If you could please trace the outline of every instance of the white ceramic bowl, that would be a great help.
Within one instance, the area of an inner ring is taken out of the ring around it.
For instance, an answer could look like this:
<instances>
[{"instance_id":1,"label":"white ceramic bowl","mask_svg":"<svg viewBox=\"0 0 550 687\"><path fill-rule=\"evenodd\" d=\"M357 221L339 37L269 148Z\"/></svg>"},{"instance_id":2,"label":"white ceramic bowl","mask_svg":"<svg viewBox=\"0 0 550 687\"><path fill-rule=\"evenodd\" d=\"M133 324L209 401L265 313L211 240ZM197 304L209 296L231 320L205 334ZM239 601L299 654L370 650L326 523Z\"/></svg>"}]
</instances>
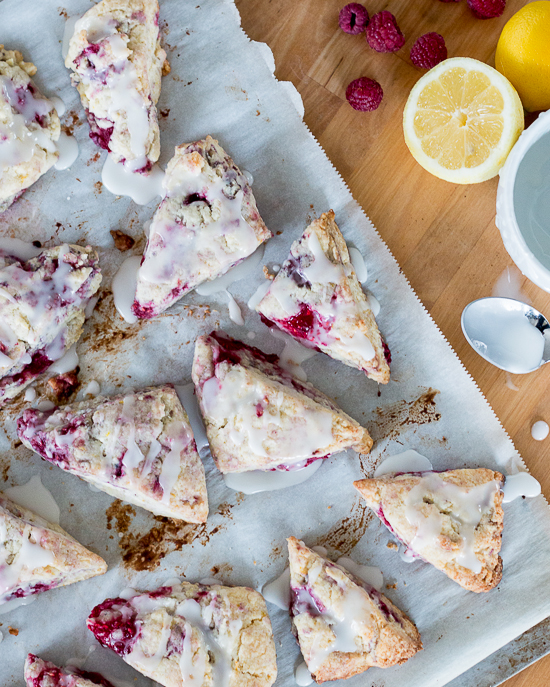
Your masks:
<instances>
[{"instance_id":1,"label":"white ceramic bowl","mask_svg":"<svg viewBox=\"0 0 550 687\"><path fill-rule=\"evenodd\" d=\"M496 203L496 224L499 229L506 249L522 273L538 286L550 293L550 110L541 114L522 134L515 145L501 170Z\"/></svg>"}]
</instances>

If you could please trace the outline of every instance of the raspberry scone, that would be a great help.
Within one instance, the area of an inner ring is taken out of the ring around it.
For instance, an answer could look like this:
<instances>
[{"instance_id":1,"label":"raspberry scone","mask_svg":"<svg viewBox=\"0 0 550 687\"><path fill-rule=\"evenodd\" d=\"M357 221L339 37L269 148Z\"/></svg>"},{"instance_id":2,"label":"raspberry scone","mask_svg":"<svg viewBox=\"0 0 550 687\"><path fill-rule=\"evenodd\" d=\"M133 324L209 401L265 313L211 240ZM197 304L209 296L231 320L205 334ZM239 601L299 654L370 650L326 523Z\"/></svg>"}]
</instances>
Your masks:
<instances>
[{"instance_id":1,"label":"raspberry scone","mask_svg":"<svg viewBox=\"0 0 550 687\"><path fill-rule=\"evenodd\" d=\"M26 660L24 670L24 676L27 687L113 687L113 685L101 675L94 672L84 671L74 667L61 668L50 662L29 653Z\"/></svg>"},{"instance_id":2,"label":"raspberry scone","mask_svg":"<svg viewBox=\"0 0 550 687\"><path fill-rule=\"evenodd\" d=\"M297 637L306 665L317 683L351 677L372 667L386 668L406 661L422 648L419 632L409 618L386 597L369 584L305 546L302 542L291 536L288 540L291 589L291 614L294 633Z\"/></svg>"},{"instance_id":3,"label":"raspberry scone","mask_svg":"<svg viewBox=\"0 0 550 687\"><path fill-rule=\"evenodd\" d=\"M58 526L49 522L25 508L14 503L0 493L0 605L15 598L21 598L80 581L106 573L107 566L104 560L85 548Z\"/></svg>"},{"instance_id":4,"label":"raspberry scone","mask_svg":"<svg viewBox=\"0 0 550 687\"><path fill-rule=\"evenodd\" d=\"M333 401L311 385L296 378L282 368L277 355L264 353L258 349L231 338L221 331L198 337L195 348L192 376L213 457L219 470L223 473L277 469L283 470L296 469L350 447L362 454L369 453L373 443L369 433L354 420L339 409Z\"/></svg>"},{"instance_id":5,"label":"raspberry scone","mask_svg":"<svg viewBox=\"0 0 550 687\"><path fill-rule=\"evenodd\" d=\"M88 627L103 646L113 650L135 669L166 687L181 687L186 684L201 687L270 687L275 681L277 672L275 649L271 625L263 596L250 588L197 584L183 582L131 597L108 599L93 609L87 621Z\"/></svg>"},{"instance_id":6,"label":"raspberry scone","mask_svg":"<svg viewBox=\"0 0 550 687\"><path fill-rule=\"evenodd\" d=\"M502 489L504 478L502 474L489 469L479 468L433 472L389 474L353 482L356 488L385 525L407 548L409 555L430 563L466 589L475 592L488 592L500 582L502 575L502 561L499 555L503 528Z\"/></svg>"},{"instance_id":7,"label":"raspberry scone","mask_svg":"<svg viewBox=\"0 0 550 687\"><path fill-rule=\"evenodd\" d=\"M217 141L209 136L204 140L176 147L174 156L168 164L163 184L166 193L153 218L141 266L138 272L136 295L132 310L138 318L154 318L201 283L218 277L253 253L259 245L271 238L272 234L265 225L258 211L251 187L246 178Z\"/></svg>"},{"instance_id":8,"label":"raspberry scone","mask_svg":"<svg viewBox=\"0 0 550 687\"><path fill-rule=\"evenodd\" d=\"M198 454L188 417L172 385L163 385L109 398L101 397L44 411L27 408L17 422L18 433L22 442L44 459L93 484L110 495L148 510L156 514L192 522L206 522L208 507L204 469Z\"/></svg>"},{"instance_id":9,"label":"raspberry scone","mask_svg":"<svg viewBox=\"0 0 550 687\"><path fill-rule=\"evenodd\" d=\"M74 343L80 338L85 317L85 310L89 300L97 291L101 282L101 275L97 254L92 248L64 244L44 251L26 262L0 251L0 405L16 396L40 375Z\"/></svg>"},{"instance_id":10,"label":"raspberry scone","mask_svg":"<svg viewBox=\"0 0 550 687\"><path fill-rule=\"evenodd\" d=\"M268 326L274 324L307 346L313 347L346 364L364 371L369 378L381 383L388 383L390 376L388 361L389 350L383 341L367 298L353 268L346 243L334 219L334 212L331 210L309 225L302 236L292 244L289 257L273 281L268 291L256 308Z\"/></svg>"},{"instance_id":11,"label":"raspberry scone","mask_svg":"<svg viewBox=\"0 0 550 687\"><path fill-rule=\"evenodd\" d=\"M160 156L160 143L156 104L160 95L162 70L167 56L160 44L158 19L159 9L157 0L103 0L84 14L76 23L64 65L73 71L71 81L78 89L90 126L90 136L97 145L109 151L115 162L124 164L129 171L147 173Z\"/></svg>"},{"instance_id":12,"label":"raspberry scone","mask_svg":"<svg viewBox=\"0 0 550 687\"><path fill-rule=\"evenodd\" d=\"M5 211L20 195L54 165L59 156L56 143L60 135L60 124L58 115L52 103L41 94L31 79L37 70L34 64L24 61L22 54L18 51L7 50L0 44L0 213Z\"/></svg>"}]
</instances>

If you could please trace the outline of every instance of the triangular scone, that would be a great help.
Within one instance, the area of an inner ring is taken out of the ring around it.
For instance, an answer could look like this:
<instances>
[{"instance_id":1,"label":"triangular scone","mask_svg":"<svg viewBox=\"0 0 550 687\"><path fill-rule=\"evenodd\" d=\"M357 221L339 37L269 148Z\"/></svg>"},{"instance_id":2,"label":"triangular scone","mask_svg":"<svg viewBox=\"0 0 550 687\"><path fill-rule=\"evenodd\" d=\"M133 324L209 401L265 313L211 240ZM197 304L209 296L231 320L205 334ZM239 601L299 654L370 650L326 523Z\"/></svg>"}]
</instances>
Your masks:
<instances>
[{"instance_id":1,"label":"triangular scone","mask_svg":"<svg viewBox=\"0 0 550 687\"><path fill-rule=\"evenodd\" d=\"M97 253L89 247L66 244L45 250L35 257L25 261L15 258L0 249L0 406L6 401L15 397L49 367L56 360L62 357L68 348L80 338L87 304L99 288L101 277Z\"/></svg>"},{"instance_id":2,"label":"triangular scone","mask_svg":"<svg viewBox=\"0 0 550 687\"><path fill-rule=\"evenodd\" d=\"M0 93L0 213L5 211L21 194L55 164L59 156L55 142L60 137L60 125L59 118L53 104L41 94L31 78L38 71L34 64L24 61L22 54L18 51L7 50L0 44L0 78L3 84Z\"/></svg>"},{"instance_id":3,"label":"triangular scone","mask_svg":"<svg viewBox=\"0 0 550 687\"><path fill-rule=\"evenodd\" d=\"M60 526L51 523L27 509L14 503L0 493L0 604L20 598L84 580L105 573L108 568L104 560L85 548L63 530Z\"/></svg>"},{"instance_id":4,"label":"triangular scone","mask_svg":"<svg viewBox=\"0 0 550 687\"><path fill-rule=\"evenodd\" d=\"M86 671L71 667L67 668L60 668L54 664L29 653L26 660L24 670L24 676L27 687L114 687L111 683L98 673Z\"/></svg>"},{"instance_id":5,"label":"triangular scone","mask_svg":"<svg viewBox=\"0 0 550 687\"><path fill-rule=\"evenodd\" d=\"M499 555L503 528L502 489L504 478L502 474L485 468L433 472L390 474L354 482L356 488L386 526L408 549L409 554L430 563L466 589L475 592L488 592L500 582L502 574L502 561Z\"/></svg>"},{"instance_id":6,"label":"triangular scone","mask_svg":"<svg viewBox=\"0 0 550 687\"><path fill-rule=\"evenodd\" d=\"M198 338L195 347L192 375L212 454L219 470L224 473L302 467L310 462L350 448L364 454L369 452L373 443L368 431L338 408L334 402L311 385L296 378L282 368L277 355L264 353L258 349L229 337L223 332L219 331Z\"/></svg>"},{"instance_id":7,"label":"triangular scone","mask_svg":"<svg viewBox=\"0 0 550 687\"><path fill-rule=\"evenodd\" d=\"M160 45L159 30L159 6L157 0L103 0L87 11L76 23L64 65L73 71L71 81L78 89L90 126L90 136L97 145L109 151L115 162L123 163L130 171L147 173L160 156L160 141L156 107L161 88L161 76L166 54Z\"/></svg>"},{"instance_id":8,"label":"triangular scone","mask_svg":"<svg viewBox=\"0 0 550 687\"><path fill-rule=\"evenodd\" d=\"M275 649L271 625L263 597L251 588L183 583L162 587L154 591L124 598L108 599L94 608L87 621L88 627L103 646L111 649L119 655L132 667L166 687L180 687L187 685L202 687L271 687L277 676Z\"/></svg>"},{"instance_id":9,"label":"triangular scone","mask_svg":"<svg viewBox=\"0 0 550 687\"><path fill-rule=\"evenodd\" d=\"M381 383L388 383L390 376L389 361L389 350L382 339L371 308L351 263L346 243L334 219L334 213L331 209L309 225L300 239L292 244L289 256L276 276L266 294L256 307L263 319L275 324L307 346L314 347L341 362L364 371L369 378Z\"/></svg>"},{"instance_id":10,"label":"triangular scone","mask_svg":"<svg viewBox=\"0 0 550 687\"><path fill-rule=\"evenodd\" d=\"M198 454L188 417L172 385L144 389L110 398L101 397L44 411L28 408L18 420L17 427L20 440L44 459L89 482L111 495L160 515L190 522L206 522L208 507L204 469Z\"/></svg>"},{"instance_id":11,"label":"triangular scone","mask_svg":"<svg viewBox=\"0 0 550 687\"><path fill-rule=\"evenodd\" d=\"M390 600L369 584L359 579L345 569L306 547L302 542L291 536L288 540L291 590L291 616L294 630L307 666L317 683L348 678L372 667L386 668L406 661L422 648L420 636L416 627L402 611L392 604Z\"/></svg>"},{"instance_id":12,"label":"triangular scone","mask_svg":"<svg viewBox=\"0 0 550 687\"><path fill-rule=\"evenodd\" d=\"M136 295L132 310L138 318L152 318L165 310L187 293L202 283L220 276L250 255L272 235L265 225L258 211L251 187L246 178L217 141L209 136L204 140L176 147L174 156L168 164L163 184L166 193L153 218L141 266L138 272Z\"/></svg>"}]
</instances>

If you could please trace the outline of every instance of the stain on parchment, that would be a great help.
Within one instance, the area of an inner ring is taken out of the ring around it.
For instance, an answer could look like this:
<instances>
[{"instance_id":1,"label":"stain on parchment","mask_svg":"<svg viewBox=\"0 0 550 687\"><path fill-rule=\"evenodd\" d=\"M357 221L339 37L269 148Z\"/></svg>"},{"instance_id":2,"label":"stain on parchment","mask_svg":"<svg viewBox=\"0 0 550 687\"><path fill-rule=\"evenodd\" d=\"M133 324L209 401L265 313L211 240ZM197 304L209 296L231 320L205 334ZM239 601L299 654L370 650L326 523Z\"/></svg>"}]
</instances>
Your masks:
<instances>
[{"instance_id":1,"label":"stain on parchment","mask_svg":"<svg viewBox=\"0 0 550 687\"><path fill-rule=\"evenodd\" d=\"M116 531L123 534L127 533L136 513L135 509L130 504L124 504L121 500L116 500L106 509L107 523L107 529L110 530L113 528L113 519Z\"/></svg>"},{"instance_id":2,"label":"stain on parchment","mask_svg":"<svg viewBox=\"0 0 550 687\"><path fill-rule=\"evenodd\" d=\"M157 525L144 534L134 534L127 531L120 540L119 545L123 552L122 557L123 563L127 568L137 571L149 571L154 570L165 556L174 551L180 551L183 547L197 542L206 546L214 535L226 527L222 524L215 525L201 524L189 524L160 516L154 516Z\"/></svg>"},{"instance_id":3,"label":"stain on parchment","mask_svg":"<svg viewBox=\"0 0 550 687\"><path fill-rule=\"evenodd\" d=\"M9 473L10 466L10 462L8 458L7 457L3 457L1 458L0 459L0 468L1 478L3 482L7 482Z\"/></svg>"},{"instance_id":4,"label":"stain on parchment","mask_svg":"<svg viewBox=\"0 0 550 687\"><path fill-rule=\"evenodd\" d=\"M113 294L108 290L103 290L100 295L94 311L96 314L96 321L93 327L83 335L81 341L89 342L90 352L117 353L120 346L123 341L128 340L140 335L142 326L143 320L130 326L126 326L123 329L118 327L122 321L114 305Z\"/></svg>"},{"instance_id":5,"label":"stain on parchment","mask_svg":"<svg viewBox=\"0 0 550 687\"><path fill-rule=\"evenodd\" d=\"M342 555L348 555L364 535L369 524L373 518L374 514L363 501L360 497L357 497L349 515L341 519L331 530L316 541L315 545L323 546L330 550L335 550Z\"/></svg>"},{"instance_id":6,"label":"stain on parchment","mask_svg":"<svg viewBox=\"0 0 550 687\"><path fill-rule=\"evenodd\" d=\"M402 400L388 406L376 408L376 419L369 430L372 437L375 442L381 439L395 439L404 431L411 427L414 428L441 420L441 414L437 412L435 398L440 390L428 388L417 398L411 401Z\"/></svg>"}]
</instances>

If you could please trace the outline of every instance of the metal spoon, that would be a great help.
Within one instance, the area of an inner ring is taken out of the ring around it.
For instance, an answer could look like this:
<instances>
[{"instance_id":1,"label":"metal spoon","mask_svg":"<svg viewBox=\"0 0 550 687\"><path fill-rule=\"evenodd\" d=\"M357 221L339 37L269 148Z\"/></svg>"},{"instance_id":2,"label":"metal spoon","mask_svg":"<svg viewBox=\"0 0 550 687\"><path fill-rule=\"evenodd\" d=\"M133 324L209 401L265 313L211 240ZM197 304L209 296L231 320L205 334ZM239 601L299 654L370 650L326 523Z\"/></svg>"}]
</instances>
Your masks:
<instances>
[{"instance_id":1,"label":"metal spoon","mask_svg":"<svg viewBox=\"0 0 550 687\"><path fill-rule=\"evenodd\" d=\"M518 300L501 297L490 297L476 300L468 304L462 312L461 323L463 332L468 342L480 356L492 364L499 368L515 374L525 374L533 371L550 361L550 323L538 310Z\"/></svg>"}]
</instances>

